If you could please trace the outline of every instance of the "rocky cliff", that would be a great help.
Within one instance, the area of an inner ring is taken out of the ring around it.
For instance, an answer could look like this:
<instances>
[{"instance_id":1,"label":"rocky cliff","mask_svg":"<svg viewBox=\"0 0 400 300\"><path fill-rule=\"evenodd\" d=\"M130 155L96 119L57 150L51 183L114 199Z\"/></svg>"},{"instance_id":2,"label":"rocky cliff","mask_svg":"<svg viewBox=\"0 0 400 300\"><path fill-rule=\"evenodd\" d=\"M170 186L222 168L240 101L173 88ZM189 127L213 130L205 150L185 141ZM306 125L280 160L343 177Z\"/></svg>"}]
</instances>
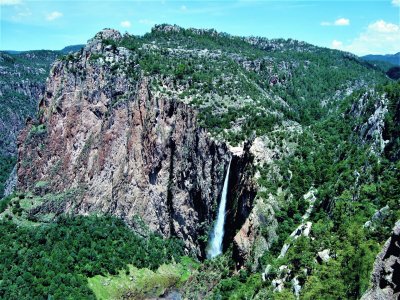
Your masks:
<instances>
[{"instance_id":1,"label":"rocky cliff","mask_svg":"<svg viewBox=\"0 0 400 300\"><path fill-rule=\"evenodd\" d=\"M1 113L0 120L0 155L6 156L11 155L16 155L17 151L16 146L16 142L19 131L24 127L26 118L35 116L37 109L37 105L45 89L45 80L51 64L59 54L57 51L31 51L23 53L11 54L0 52L0 72L1 76L0 83L0 109Z\"/></svg>"},{"instance_id":2,"label":"rocky cliff","mask_svg":"<svg viewBox=\"0 0 400 300\"><path fill-rule=\"evenodd\" d=\"M395 299L399 299L400 295L400 222L397 222L393 230L392 236L387 241L384 245L382 250L377 257L374 266L371 278L372 286L361 299L364 300L372 300Z\"/></svg>"},{"instance_id":3,"label":"rocky cliff","mask_svg":"<svg viewBox=\"0 0 400 300\"><path fill-rule=\"evenodd\" d=\"M166 94L155 92L152 88L152 77L143 75L140 70L135 53L121 47L110 47L103 43L105 39L118 41L121 37L117 31L105 30L96 35L81 52L66 60L56 62L51 71L44 96L39 106L39 120L31 123L19 138L18 185L21 190L31 190L40 187L47 193L60 193L71 191L70 196L57 201L42 203L30 212L33 218L36 214L67 212L82 214L94 213L101 214L110 214L120 217L133 226L139 217L151 230L159 232L164 236L175 236L184 239L186 247L202 257L206 246L208 229L215 217L216 208L229 159L232 155L224 143L214 141L206 131L198 126L196 110ZM236 175L235 182L239 182L243 172Z\"/></svg>"}]
</instances>

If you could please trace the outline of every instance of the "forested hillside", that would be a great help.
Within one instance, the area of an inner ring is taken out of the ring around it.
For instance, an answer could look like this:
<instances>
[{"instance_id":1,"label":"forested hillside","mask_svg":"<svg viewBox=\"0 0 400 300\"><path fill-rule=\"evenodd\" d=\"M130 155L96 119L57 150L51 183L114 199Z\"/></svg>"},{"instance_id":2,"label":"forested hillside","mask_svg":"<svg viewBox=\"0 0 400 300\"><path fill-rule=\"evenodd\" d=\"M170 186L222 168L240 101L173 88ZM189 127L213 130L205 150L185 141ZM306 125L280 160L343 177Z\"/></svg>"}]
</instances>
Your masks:
<instances>
[{"instance_id":1,"label":"forested hillside","mask_svg":"<svg viewBox=\"0 0 400 300\"><path fill-rule=\"evenodd\" d=\"M400 83L387 77L383 69L348 53L319 47L295 40L238 37L212 30L188 29L165 24L156 26L144 36L123 35L112 29L101 30L83 49L58 58L48 74L47 87L41 98L38 112L22 133L18 147L18 191L0 201L0 288L0 298L13 299L92 299L149 299L168 295L185 299L360 299L369 287L374 261L400 215ZM210 260L205 256L227 169L230 167L223 254ZM381 285L392 298L399 294L394 277ZM4 160L4 169L13 167L14 159ZM399 271L394 263L392 275Z\"/></svg>"}]
</instances>

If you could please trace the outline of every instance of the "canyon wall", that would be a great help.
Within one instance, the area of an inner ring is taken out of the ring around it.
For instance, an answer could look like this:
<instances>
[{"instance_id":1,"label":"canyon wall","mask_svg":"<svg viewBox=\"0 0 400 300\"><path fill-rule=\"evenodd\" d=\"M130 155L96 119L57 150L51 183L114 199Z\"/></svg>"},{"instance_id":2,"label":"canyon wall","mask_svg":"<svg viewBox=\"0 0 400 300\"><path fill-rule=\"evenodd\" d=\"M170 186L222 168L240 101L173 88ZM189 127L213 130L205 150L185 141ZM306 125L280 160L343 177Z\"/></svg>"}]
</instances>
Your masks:
<instances>
[{"instance_id":1,"label":"canyon wall","mask_svg":"<svg viewBox=\"0 0 400 300\"><path fill-rule=\"evenodd\" d=\"M137 220L143 220L150 230L158 232L166 237L176 236L184 240L186 248L204 258L208 232L216 215L217 207L227 166L232 154L224 143L216 141L203 129L198 126L196 111L189 106L166 94L152 92L152 77L141 75L135 53L122 47L114 48L101 43L105 39L120 39L119 33L112 30L105 30L96 35L80 53L54 64L49 77L44 97L40 102L38 120L32 121L19 137L18 188L26 191L31 190L63 196L39 205L31 211L32 218L41 213L110 214L123 218L129 225L136 226ZM235 187L242 181L240 172L236 172ZM242 207L238 202L242 188L236 192L236 207ZM237 212L228 215L236 219ZM234 168L245 168L236 163ZM244 216L239 212L241 223Z\"/></svg>"}]
</instances>

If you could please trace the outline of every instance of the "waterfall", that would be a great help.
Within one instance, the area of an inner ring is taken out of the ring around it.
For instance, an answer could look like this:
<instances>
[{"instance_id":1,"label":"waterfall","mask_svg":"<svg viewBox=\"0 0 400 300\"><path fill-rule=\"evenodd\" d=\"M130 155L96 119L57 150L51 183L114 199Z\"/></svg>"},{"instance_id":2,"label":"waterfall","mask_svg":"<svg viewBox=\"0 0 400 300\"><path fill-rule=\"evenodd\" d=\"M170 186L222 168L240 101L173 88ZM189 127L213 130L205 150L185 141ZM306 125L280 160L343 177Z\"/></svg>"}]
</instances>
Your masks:
<instances>
[{"instance_id":1,"label":"waterfall","mask_svg":"<svg viewBox=\"0 0 400 300\"><path fill-rule=\"evenodd\" d=\"M224 233L225 213L226 207L226 203L228 187L229 176L231 161L230 159L227 171L224 182L221 198L219 206L217 220L211 235L211 240L208 248L207 255L208 258L212 258L222 253L222 244Z\"/></svg>"}]
</instances>

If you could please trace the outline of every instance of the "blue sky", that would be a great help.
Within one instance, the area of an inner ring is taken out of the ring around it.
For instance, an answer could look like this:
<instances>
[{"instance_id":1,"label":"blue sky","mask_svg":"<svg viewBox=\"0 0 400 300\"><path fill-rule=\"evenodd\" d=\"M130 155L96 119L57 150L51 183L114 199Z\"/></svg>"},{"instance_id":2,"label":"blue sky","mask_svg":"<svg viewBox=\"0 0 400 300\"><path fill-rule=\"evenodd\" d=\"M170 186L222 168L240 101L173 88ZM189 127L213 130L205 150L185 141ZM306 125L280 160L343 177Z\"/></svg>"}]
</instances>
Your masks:
<instances>
[{"instance_id":1,"label":"blue sky","mask_svg":"<svg viewBox=\"0 0 400 300\"><path fill-rule=\"evenodd\" d=\"M107 27L134 34L143 34L149 31L154 24L166 23L175 24L185 27L212 28L235 35L252 35L270 38L293 38L321 46L345 50L360 55L370 53L379 54L400 52L400 0L350 1L339 0L335 1L301 1L240 0L232 1L178 1L168 0L148 1L88 0L84 1L72 0L67 1L13 0L0 0L1 20L0 50L60 49L68 45L84 43L98 31Z\"/></svg>"}]
</instances>

